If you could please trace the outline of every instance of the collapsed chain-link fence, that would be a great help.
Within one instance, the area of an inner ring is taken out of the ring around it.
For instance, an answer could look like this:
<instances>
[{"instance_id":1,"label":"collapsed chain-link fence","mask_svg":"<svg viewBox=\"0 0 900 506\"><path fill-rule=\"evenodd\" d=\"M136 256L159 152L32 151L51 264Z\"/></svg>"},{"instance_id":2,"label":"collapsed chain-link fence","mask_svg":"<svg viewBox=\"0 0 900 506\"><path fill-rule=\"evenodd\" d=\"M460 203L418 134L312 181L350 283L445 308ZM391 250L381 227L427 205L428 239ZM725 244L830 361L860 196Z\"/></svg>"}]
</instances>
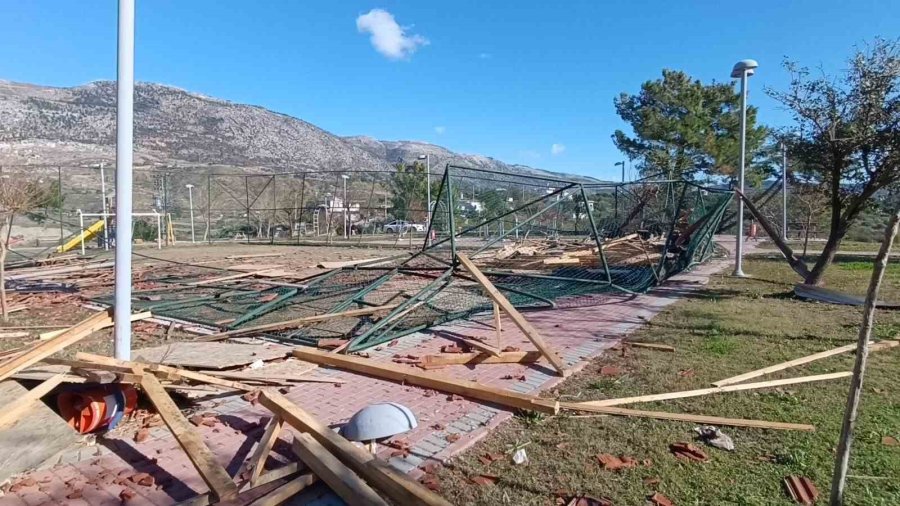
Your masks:
<instances>
[{"instance_id":1,"label":"collapsed chain-link fence","mask_svg":"<svg viewBox=\"0 0 900 506\"><path fill-rule=\"evenodd\" d=\"M389 195L393 205L385 214L404 212L406 228L393 235L414 237L413 250L388 258L329 271L314 277L261 286L256 282L190 285L209 274L195 268L151 280L166 287L137 293L134 305L161 315L234 330L327 313L333 317L264 334L273 339L313 345L326 338L349 339L349 351L358 351L422 329L492 309L492 301L473 273L460 266L459 255L464 253L515 307L553 306L564 297L607 292L640 293L713 255L713 237L731 201L731 192L706 188L684 181L642 181L620 184L590 183L448 166L422 194L418 191L405 202L397 195ZM250 209L278 186L273 176L259 176L257 181L237 175L244 191L243 210ZM316 213L315 208L299 205L279 209L264 209L275 223L287 220L287 211L298 211L293 232L299 234L302 213ZM221 204L219 222L228 219L237 224L256 226L255 235L259 239L262 219L223 212L225 204ZM349 228L365 220L362 205L355 220L347 198L338 207L347 212L337 213ZM326 192L330 186L305 183L300 176L300 192ZM239 185L222 191L234 204L240 204ZM334 245L359 239L349 229L344 237L332 237ZM401 172L392 183L395 188L414 185ZM383 230L368 240L403 244L398 238L385 239ZM346 177L330 184L332 198L343 187ZM432 208L423 206L430 188ZM319 237L307 231L302 237ZM385 183L375 180L373 188Z\"/></svg>"}]
</instances>

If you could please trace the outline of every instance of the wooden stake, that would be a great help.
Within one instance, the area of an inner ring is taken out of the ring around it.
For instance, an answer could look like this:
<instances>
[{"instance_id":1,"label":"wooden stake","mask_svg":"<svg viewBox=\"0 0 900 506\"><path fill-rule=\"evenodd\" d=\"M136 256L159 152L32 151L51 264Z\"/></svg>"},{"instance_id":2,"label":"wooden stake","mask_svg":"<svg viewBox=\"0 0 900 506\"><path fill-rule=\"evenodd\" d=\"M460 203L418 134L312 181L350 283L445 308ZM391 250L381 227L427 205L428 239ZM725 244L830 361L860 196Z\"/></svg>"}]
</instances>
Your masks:
<instances>
[{"instance_id":1,"label":"wooden stake","mask_svg":"<svg viewBox=\"0 0 900 506\"><path fill-rule=\"evenodd\" d=\"M308 433L300 433L295 436L293 442L293 450L308 467L340 497L348 504L368 506L387 506L388 504L358 476L330 453Z\"/></svg>"},{"instance_id":2,"label":"wooden stake","mask_svg":"<svg viewBox=\"0 0 900 506\"><path fill-rule=\"evenodd\" d=\"M465 269L469 271L493 301L497 303L508 315L525 335L542 353L562 377L567 375L563 361L543 340L539 333L521 314L509 301L484 275L466 255L458 252L457 257Z\"/></svg>"},{"instance_id":3,"label":"wooden stake","mask_svg":"<svg viewBox=\"0 0 900 506\"><path fill-rule=\"evenodd\" d=\"M712 394L766 388L834 379L843 378L851 376L851 372L841 372L768 381L692 390L612 399L577 403L580 405L600 407L601 406L612 406L637 403L658 401L700 396Z\"/></svg>"},{"instance_id":4,"label":"wooden stake","mask_svg":"<svg viewBox=\"0 0 900 506\"><path fill-rule=\"evenodd\" d=\"M833 506L840 506L843 502L843 497L849 465L850 450L862 392L863 383L869 352L869 343L874 323L874 317L878 295L892 246L900 227L900 208L893 213L884 234L884 238L874 264L865 302L862 323L859 331L856 358L838 445L829 503Z\"/></svg>"},{"instance_id":5,"label":"wooden stake","mask_svg":"<svg viewBox=\"0 0 900 506\"><path fill-rule=\"evenodd\" d=\"M186 379L197 382L210 384L236 390L249 391L257 390L256 388L239 382L223 379L192 371L172 367L160 364L145 364L137 362L123 361L108 357L82 352L77 352L75 358L78 360L91 363L95 368L104 368L116 371L129 371L138 366L158 374L167 374L177 379Z\"/></svg>"},{"instance_id":6,"label":"wooden stake","mask_svg":"<svg viewBox=\"0 0 900 506\"><path fill-rule=\"evenodd\" d=\"M187 420L156 378L151 374L145 374L143 368L139 365L133 368L134 373L141 376L141 387L154 405L163 420L183 449L205 482L221 501L235 497L238 493L238 488L224 468L217 463L215 456L209 448L204 444L202 436L197 432L195 427Z\"/></svg>"}]
</instances>

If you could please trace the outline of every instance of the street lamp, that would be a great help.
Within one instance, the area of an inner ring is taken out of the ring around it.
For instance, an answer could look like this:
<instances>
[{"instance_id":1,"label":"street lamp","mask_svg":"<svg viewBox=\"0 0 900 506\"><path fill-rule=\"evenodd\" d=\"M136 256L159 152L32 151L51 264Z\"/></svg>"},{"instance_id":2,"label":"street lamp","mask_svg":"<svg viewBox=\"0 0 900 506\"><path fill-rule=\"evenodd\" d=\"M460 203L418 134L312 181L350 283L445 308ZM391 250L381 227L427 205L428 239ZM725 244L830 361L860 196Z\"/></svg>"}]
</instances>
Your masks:
<instances>
[{"instance_id":1,"label":"street lamp","mask_svg":"<svg viewBox=\"0 0 900 506\"><path fill-rule=\"evenodd\" d=\"M430 231L432 215L432 208L430 186L430 154L418 155L419 160L426 159L426 181L427 201L426 199L427 214L426 231ZM430 246L431 245L430 234L426 238L426 244Z\"/></svg>"},{"instance_id":2,"label":"street lamp","mask_svg":"<svg viewBox=\"0 0 900 506\"><path fill-rule=\"evenodd\" d=\"M749 76L753 75L758 64L754 59L744 59L735 64L730 76L735 79L741 78L741 110L740 133L739 189L742 195L744 194L746 150L746 138L747 84ZM733 275L739 277L744 277L745 275L742 269L743 235L743 216L744 204L742 198L738 198L738 209L735 254L735 267Z\"/></svg>"},{"instance_id":3,"label":"street lamp","mask_svg":"<svg viewBox=\"0 0 900 506\"><path fill-rule=\"evenodd\" d=\"M104 227L104 250L108 251L109 249L108 214L107 199L105 179L104 163L102 161L99 165L102 200L102 208Z\"/></svg>"},{"instance_id":4,"label":"street lamp","mask_svg":"<svg viewBox=\"0 0 900 506\"><path fill-rule=\"evenodd\" d=\"M625 183L625 161L620 161L622 162L617 162L613 165L616 166L621 166L622 168L622 172L621 181Z\"/></svg>"},{"instance_id":5,"label":"street lamp","mask_svg":"<svg viewBox=\"0 0 900 506\"><path fill-rule=\"evenodd\" d=\"M188 184L184 186L189 190L189 199L191 230L191 235L192 243L195 243L195 239L194 216L194 211L192 197L192 188L195 186L192 184Z\"/></svg>"},{"instance_id":6,"label":"street lamp","mask_svg":"<svg viewBox=\"0 0 900 506\"><path fill-rule=\"evenodd\" d=\"M344 200L343 198L344 208L344 235L345 239L349 239L349 230L348 232L349 224L349 203L347 200L347 181L350 176L345 174L342 175L343 182Z\"/></svg>"},{"instance_id":7,"label":"street lamp","mask_svg":"<svg viewBox=\"0 0 900 506\"><path fill-rule=\"evenodd\" d=\"M787 211L788 201L787 175L788 169L787 146L783 140L781 144L783 157L782 162L782 202L783 206L782 227L782 238L786 243L788 239L788 209Z\"/></svg>"}]
</instances>

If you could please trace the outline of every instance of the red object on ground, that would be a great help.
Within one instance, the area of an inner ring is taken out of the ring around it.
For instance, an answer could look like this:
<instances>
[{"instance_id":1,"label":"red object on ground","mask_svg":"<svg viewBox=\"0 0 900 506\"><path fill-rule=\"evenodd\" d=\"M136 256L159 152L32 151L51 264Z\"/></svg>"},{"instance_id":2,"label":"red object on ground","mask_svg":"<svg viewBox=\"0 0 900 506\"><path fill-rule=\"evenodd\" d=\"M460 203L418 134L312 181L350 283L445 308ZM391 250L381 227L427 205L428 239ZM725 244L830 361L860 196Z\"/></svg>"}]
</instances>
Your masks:
<instances>
[{"instance_id":1,"label":"red object on ground","mask_svg":"<svg viewBox=\"0 0 900 506\"><path fill-rule=\"evenodd\" d=\"M135 409L137 402L137 391L130 385L110 384L84 390L63 392L57 398L57 405L61 415L67 422L71 426L83 434L108 426L114 427L123 417L129 414Z\"/></svg>"}]
</instances>

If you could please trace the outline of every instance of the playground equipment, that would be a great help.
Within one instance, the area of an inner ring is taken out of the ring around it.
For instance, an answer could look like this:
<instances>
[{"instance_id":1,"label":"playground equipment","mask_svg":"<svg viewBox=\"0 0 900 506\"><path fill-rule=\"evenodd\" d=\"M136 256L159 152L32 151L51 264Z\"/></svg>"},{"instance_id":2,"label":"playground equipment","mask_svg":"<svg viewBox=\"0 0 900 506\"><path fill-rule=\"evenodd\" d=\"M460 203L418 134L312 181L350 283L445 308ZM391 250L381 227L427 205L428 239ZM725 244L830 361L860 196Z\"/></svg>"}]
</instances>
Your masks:
<instances>
[{"instance_id":1,"label":"playground equipment","mask_svg":"<svg viewBox=\"0 0 900 506\"><path fill-rule=\"evenodd\" d=\"M81 217L81 232L70 239L64 244L57 248L57 253L64 253L76 248L80 243L82 250L82 255L84 255L84 242L92 239L105 229L105 220L101 219L90 225L86 230L84 227L83 217Z\"/></svg>"},{"instance_id":2,"label":"playground equipment","mask_svg":"<svg viewBox=\"0 0 900 506\"><path fill-rule=\"evenodd\" d=\"M76 211L79 215L80 232L75 236L63 245L57 248L57 252L64 253L80 245L82 255L86 255L85 246L85 242L89 241L98 235L104 229L104 225L109 217L115 217L116 213L83 213L80 209ZM132 217L155 217L157 224L157 243L158 249L162 249L162 215L158 212L154 211L149 213L132 213ZM85 229L84 217L99 217L102 218ZM105 241L105 250L109 249L108 241Z\"/></svg>"}]
</instances>

